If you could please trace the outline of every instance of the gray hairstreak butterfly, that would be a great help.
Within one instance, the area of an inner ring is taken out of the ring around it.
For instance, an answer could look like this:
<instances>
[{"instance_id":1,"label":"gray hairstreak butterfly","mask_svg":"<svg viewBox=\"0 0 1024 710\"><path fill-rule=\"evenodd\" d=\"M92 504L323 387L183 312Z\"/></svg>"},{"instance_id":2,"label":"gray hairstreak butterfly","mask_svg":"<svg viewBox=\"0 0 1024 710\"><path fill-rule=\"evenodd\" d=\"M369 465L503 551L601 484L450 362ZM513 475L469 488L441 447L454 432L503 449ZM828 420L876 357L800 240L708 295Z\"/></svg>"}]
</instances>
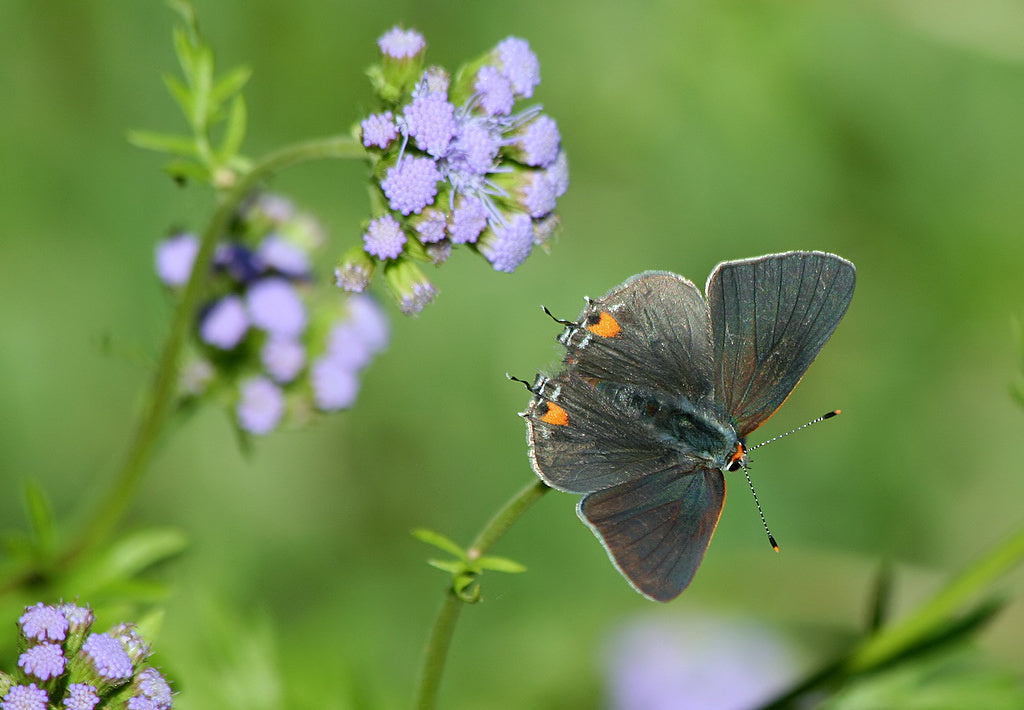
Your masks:
<instances>
[{"instance_id":1,"label":"gray hairstreak butterfly","mask_svg":"<svg viewBox=\"0 0 1024 710\"><path fill-rule=\"evenodd\" d=\"M545 483L558 490L582 495L577 512L603 544L614 564L638 592L653 600L667 601L679 595L692 581L718 522L725 499L725 472L747 467L746 438L781 406L834 331L852 299L856 277L853 263L831 253L794 251L720 263L706 280L706 298L690 280L670 272L648 271L632 277L597 300L589 299L577 322L561 321L566 327L558 339L567 348L561 371L551 377L540 375L529 388L534 395L525 412L532 468Z\"/></svg>"}]
</instances>

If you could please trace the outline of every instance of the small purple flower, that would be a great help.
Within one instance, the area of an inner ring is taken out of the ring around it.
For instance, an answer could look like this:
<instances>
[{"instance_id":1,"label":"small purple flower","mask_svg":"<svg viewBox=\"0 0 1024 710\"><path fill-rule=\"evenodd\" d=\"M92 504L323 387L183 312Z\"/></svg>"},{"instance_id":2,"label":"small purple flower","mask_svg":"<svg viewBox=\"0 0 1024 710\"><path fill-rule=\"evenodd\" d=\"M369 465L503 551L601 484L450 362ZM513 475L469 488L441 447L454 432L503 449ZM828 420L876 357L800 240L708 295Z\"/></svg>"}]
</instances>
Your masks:
<instances>
[{"instance_id":1,"label":"small purple flower","mask_svg":"<svg viewBox=\"0 0 1024 710\"><path fill-rule=\"evenodd\" d=\"M185 285L190 277L195 259L198 253L200 244L197 236L189 233L183 233L171 237L158 244L155 257L157 273L162 282L168 286L177 287Z\"/></svg>"},{"instance_id":2,"label":"small purple flower","mask_svg":"<svg viewBox=\"0 0 1024 710\"><path fill-rule=\"evenodd\" d=\"M480 105L487 115L494 116L504 116L511 113L515 100L512 84L501 72L497 67L485 65L478 71L474 89L479 96Z\"/></svg>"},{"instance_id":3,"label":"small purple flower","mask_svg":"<svg viewBox=\"0 0 1024 710\"><path fill-rule=\"evenodd\" d=\"M90 627L94 621L94 615L91 609L87 606L81 607L69 602L61 603L57 608L68 622L70 631L74 633L83 631Z\"/></svg>"},{"instance_id":4,"label":"small purple flower","mask_svg":"<svg viewBox=\"0 0 1024 710\"><path fill-rule=\"evenodd\" d=\"M536 119L528 123L517 138L516 145L521 151L522 162L529 166L540 167L546 167L554 163L559 154L560 146L560 135L555 120L546 115L539 115Z\"/></svg>"},{"instance_id":5,"label":"small purple flower","mask_svg":"<svg viewBox=\"0 0 1024 710\"><path fill-rule=\"evenodd\" d=\"M386 111L380 114L372 114L361 122L362 137L363 145L368 148L373 147L384 149L398 136L398 129L391 111Z\"/></svg>"},{"instance_id":6,"label":"small purple flower","mask_svg":"<svg viewBox=\"0 0 1024 710\"><path fill-rule=\"evenodd\" d=\"M501 145L500 135L481 120L470 120L463 123L452 146L448 162L451 170L467 176L481 176L494 170Z\"/></svg>"},{"instance_id":7,"label":"small purple flower","mask_svg":"<svg viewBox=\"0 0 1024 710\"><path fill-rule=\"evenodd\" d=\"M439 210L431 208L422 213L423 218L416 223L415 228L419 239L423 244L439 242L446 237L447 218L445 214Z\"/></svg>"},{"instance_id":8,"label":"small purple flower","mask_svg":"<svg viewBox=\"0 0 1024 710\"><path fill-rule=\"evenodd\" d=\"M283 416L285 408L284 396L280 388L267 378L257 376L244 381L239 388L239 399L236 409L239 425L244 430L255 435L263 435L272 431L278 424Z\"/></svg>"},{"instance_id":9,"label":"small purple flower","mask_svg":"<svg viewBox=\"0 0 1024 710\"><path fill-rule=\"evenodd\" d=\"M492 224L490 234L478 243L480 251L488 260L495 270L510 273L526 260L532 250L534 239L532 220L525 213L518 213L511 217L506 224Z\"/></svg>"},{"instance_id":10,"label":"small purple flower","mask_svg":"<svg viewBox=\"0 0 1024 710\"><path fill-rule=\"evenodd\" d=\"M533 90L540 82L540 71L539 62L526 40L514 37L508 37L497 45L497 54L501 64L501 72L511 83L516 94L524 98L532 98Z\"/></svg>"},{"instance_id":11,"label":"small purple flower","mask_svg":"<svg viewBox=\"0 0 1024 710\"><path fill-rule=\"evenodd\" d=\"M305 365L305 349L299 341L287 338L271 337L264 345L261 351L261 359L266 370L275 381L283 384L293 381L302 370Z\"/></svg>"},{"instance_id":12,"label":"small purple flower","mask_svg":"<svg viewBox=\"0 0 1024 710\"><path fill-rule=\"evenodd\" d=\"M427 257L433 265L438 265L445 262L450 257L453 247L450 240L446 239L439 242L427 244L423 245Z\"/></svg>"},{"instance_id":13,"label":"small purple flower","mask_svg":"<svg viewBox=\"0 0 1024 710\"><path fill-rule=\"evenodd\" d=\"M349 314L349 320L358 331L362 339L373 354L383 351L387 347L389 339L389 323L385 313L376 300L368 296L350 296L346 303Z\"/></svg>"},{"instance_id":14,"label":"small purple flower","mask_svg":"<svg viewBox=\"0 0 1024 710\"><path fill-rule=\"evenodd\" d=\"M134 665L139 664L151 655L152 651L150 646L141 635L134 624L122 623L110 630L109 634L114 638L120 642Z\"/></svg>"},{"instance_id":15,"label":"small purple flower","mask_svg":"<svg viewBox=\"0 0 1024 710\"><path fill-rule=\"evenodd\" d=\"M405 215L419 212L434 201L437 191L437 184L441 179L441 175L434 160L427 157L411 157L407 155L396 165L388 169L385 179L381 182L381 186L389 201L391 208Z\"/></svg>"},{"instance_id":16,"label":"small purple flower","mask_svg":"<svg viewBox=\"0 0 1024 710\"><path fill-rule=\"evenodd\" d=\"M199 329L200 337L206 343L223 350L230 350L236 347L241 341L249 327L249 318L242 300L239 296L233 294L224 297L212 305L202 318Z\"/></svg>"},{"instance_id":17,"label":"small purple flower","mask_svg":"<svg viewBox=\"0 0 1024 710\"><path fill-rule=\"evenodd\" d=\"M328 412L348 408L354 404L359 388L359 382L354 372L328 356L315 361L311 370L311 379L313 392L316 405L320 410Z\"/></svg>"},{"instance_id":18,"label":"small purple flower","mask_svg":"<svg viewBox=\"0 0 1024 710\"><path fill-rule=\"evenodd\" d=\"M236 242L220 243L216 249L214 259L214 268L225 272L236 282L242 284L248 283L259 277L265 270L266 266L252 250L244 245Z\"/></svg>"},{"instance_id":19,"label":"small purple flower","mask_svg":"<svg viewBox=\"0 0 1024 710\"><path fill-rule=\"evenodd\" d=\"M135 693L127 705L128 710L169 710L172 706L172 692L168 683L158 671L152 668L145 668L139 672L133 683Z\"/></svg>"},{"instance_id":20,"label":"small purple flower","mask_svg":"<svg viewBox=\"0 0 1024 710\"><path fill-rule=\"evenodd\" d=\"M52 643L43 643L33 646L20 655L17 665L22 668L26 674L33 676L43 681L62 675L65 669L66 661L60 644Z\"/></svg>"},{"instance_id":21,"label":"small purple flower","mask_svg":"<svg viewBox=\"0 0 1024 710\"><path fill-rule=\"evenodd\" d=\"M423 36L413 29L405 30L397 26L387 32L378 39L378 45L381 52L386 56L395 59L411 59L425 49L426 44Z\"/></svg>"},{"instance_id":22,"label":"small purple flower","mask_svg":"<svg viewBox=\"0 0 1024 710\"><path fill-rule=\"evenodd\" d=\"M356 326L350 321L346 320L337 323L332 327L328 336L326 351L326 356L334 365L354 373L368 364L372 357L371 349Z\"/></svg>"},{"instance_id":23,"label":"small purple flower","mask_svg":"<svg viewBox=\"0 0 1024 710\"><path fill-rule=\"evenodd\" d=\"M371 276L371 270L364 264L353 261L347 261L335 269L335 280L336 286L352 293L360 293L368 287Z\"/></svg>"},{"instance_id":24,"label":"small purple flower","mask_svg":"<svg viewBox=\"0 0 1024 710\"><path fill-rule=\"evenodd\" d=\"M406 237L399 223L389 213L371 221L366 232L363 237L366 252L381 259L391 259L396 258L401 254L406 242Z\"/></svg>"},{"instance_id":25,"label":"small purple flower","mask_svg":"<svg viewBox=\"0 0 1024 710\"><path fill-rule=\"evenodd\" d=\"M261 280L252 285L246 293L246 306L253 325L271 334L282 337L297 337L305 331L307 320L306 311L300 296L292 285L283 278L269 277Z\"/></svg>"},{"instance_id":26,"label":"small purple flower","mask_svg":"<svg viewBox=\"0 0 1024 710\"><path fill-rule=\"evenodd\" d=\"M399 308L405 315L417 315L437 296L437 289L423 274L415 264L408 260L403 260L390 265L385 273L389 286L399 302Z\"/></svg>"},{"instance_id":27,"label":"small purple flower","mask_svg":"<svg viewBox=\"0 0 1024 710\"><path fill-rule=\"evenodd\" d=\"M452 244L475 243L487 224L488 211L480 197L470 196L464 196L459 199L452 215L451 225L449 230Z\"/></svg>"},{"instance_id":28,"label":"small purple flower","mask_svg":"<svg viewBox=\"0 0 1024 710\"><path fill-rule=\"evenodd\" d=\"M125 680L131 677L133 670L132 662L120 641L106 633L91 633L82 646L82 653L88 657L99 676L110 681L115 681Z\"/></svg>"},{"instance_id":29,"label":"small purple flower","mask_svg":"<svg viewBox=\"0 0 1024 710\"><path fill-rule=\"evenodd\" d=\"M271 234L264 239L257 252L258 258L267 267L292 278L303 278L309 275L311 268L310 261L307 253L295 244L277 234Z\"/></svg>"},{"instance_id":30,"label":"small purple flower","mask_svg":"<svg viewBox=\"0 0 1024 710\"><path fill-rule=\"evenodd\" d=\"M521 192L521 198L522 205L532 217L539 218L553 211L556 205L555 187L544 171L533 171L526 179Z\"/></svg>"},{"instance_id":31,"label":"small purple flower","mask_svg":"<svg viewBox=\"0 0 1024 710\"><path fill-rule=\"evenodd\" d=\"M547 167L546 173L554 191L556 197L561 197L567 191L569 183L569 172L567 156L564 150L559 152L553 163Z\"/></svg>"},{"instance_id":32,"label":"small purple flower","mask_svg":"<svg viewBox=\"0 0 1024 710\"><path fill-rule=\"evenodd\" d=\"M10 688L0 703L0 710L47 710L48 696L44 690L32 683L28 685L15 685Z\"/></svg>"},{"instance_id":33,"label":"small purple flower","mask_svg":"<svg viewBox=\"0 0 1024 710\"><path fill-rule=\"evenodd\" d=\"M291 200L281 195L263 192L257 196L255 202L251 205L252 214L246 216L249 221L261 215L274 224L281 224L292 220L295 215L295 207Z\"/></svg>"},{"instance_id":34,"label":"small purple flower","mask_svg":"<svg viewBox=\"0 0 1024 710\"><path fill-rule=\"evenodd\" d=\"M403 119L408 133L415 141L417 146L435 158L443 157L447 153L448 147L456 132L455 108L446 98L443 93L425 93L415 97L403 112Z\"/></svg>"},{"instance_id":35,"label":"small purple flower","mask_svg":"<svg viewBox=\"0 0 1024 710\"><path fill-rule=\"evenodd\" d=\"M40 602L33 606L26 607L24 614L19 618L19 624L26 639L40 641L63 641L66 637L69 624L67 619L60 609L49 605L45 605Z\"/></svg>"},{"instance_id":36,"label":"small purple flower","mask_svg":"<svg viewBox=\"0 0 1024 710\"><path fill-rule=\"evenodd\" d=\"M67 710L93 710L100 701L95 688L91 685L79 683L73 683L68 686L65 698L63 702L64 706Z\"/></svg>"}]
</instances>

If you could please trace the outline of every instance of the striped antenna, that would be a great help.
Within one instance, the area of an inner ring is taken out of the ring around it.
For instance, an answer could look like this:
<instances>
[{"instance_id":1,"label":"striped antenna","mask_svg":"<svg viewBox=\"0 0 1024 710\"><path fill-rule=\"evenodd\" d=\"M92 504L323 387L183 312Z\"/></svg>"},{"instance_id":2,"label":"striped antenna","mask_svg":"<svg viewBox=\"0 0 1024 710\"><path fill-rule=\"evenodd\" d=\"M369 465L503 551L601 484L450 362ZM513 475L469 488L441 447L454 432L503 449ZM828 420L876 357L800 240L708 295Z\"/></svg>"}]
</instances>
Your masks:
<instances>
[{"instance_id":1,"label":"striped antenna","mask_svg":"<svg viewBox=\"0 0 1024 710\"><path fill-rule=\"evenodd\" d=\"M745 449L748 453L780 439L813 425L834 417L841 413L841 410L837 409L826 413L802 425L791 430L775 436L752 447Z\"/></svg>"}]
</instances>

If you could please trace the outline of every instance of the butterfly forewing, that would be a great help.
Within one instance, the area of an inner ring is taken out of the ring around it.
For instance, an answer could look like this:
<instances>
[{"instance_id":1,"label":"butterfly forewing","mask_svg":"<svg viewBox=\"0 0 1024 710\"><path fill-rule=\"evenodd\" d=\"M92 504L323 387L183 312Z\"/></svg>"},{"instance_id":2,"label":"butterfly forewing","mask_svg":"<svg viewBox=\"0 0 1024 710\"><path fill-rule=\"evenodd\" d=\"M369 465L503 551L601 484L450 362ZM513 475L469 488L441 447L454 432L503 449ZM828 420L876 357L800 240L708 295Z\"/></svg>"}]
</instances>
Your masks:
<instances>
[{"instance_id":1,"label":"butterfly forewing","mask_svg":"<svg viewBox=\"0 0 1024 710\"><path fill-rule=\"evenodd\" d=\"M688 280L673 273L650 271L632 277L600 299L590 302L575 327L570 326L561 338L567 349L566 361L577 368L582 376L683 395L695 402L713 391L711 329L707 306L698 288Z\"/></svg>"},{"instance_id":2,"label":"butterfly forewing","mask_svg":"<svg viewBox=\"0 0 1024 710\"><path fill-rule=\"evenodd\" d=\"M770 417L792 391L841 320L852 298L856 271L850 262L835 255L819 252L790 252L719 264L708 278L707 288L713 331L716 394L732 417L740 436L744 437Z\"/></svg>"}]
</instances>

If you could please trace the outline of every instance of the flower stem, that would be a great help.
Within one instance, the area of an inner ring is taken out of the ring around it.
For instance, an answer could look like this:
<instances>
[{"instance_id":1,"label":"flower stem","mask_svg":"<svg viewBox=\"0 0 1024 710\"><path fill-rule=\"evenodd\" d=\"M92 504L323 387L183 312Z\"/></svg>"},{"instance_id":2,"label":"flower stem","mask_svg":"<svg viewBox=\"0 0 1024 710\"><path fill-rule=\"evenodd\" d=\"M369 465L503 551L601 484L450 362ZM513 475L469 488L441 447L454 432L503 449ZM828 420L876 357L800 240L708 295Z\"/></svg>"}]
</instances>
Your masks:
<instances>
[{"instance_id":1,"label":"flower stem","mask_svg":"<svg viewBox=\"0 0 1024 710\"><path fill-rule=\"evenodd\" d=\"M421 710L430 710L436 707L439 686L458 615L464 603L449 584L436 618L424 654L417 691L415 707ZM508 501L482 529L468 549L470 557L478 557L484 554L532 504L550 489L541 480L534 480Z\"/></svg>"},{"instance_id":2,"label":"flower stem","mask_svg":"<svg viewBox=\"0 0 1024 710\"><path fill-rule=\"evenodd\" d=\"M275 151L256 164L222 195L217 208L204 231L191 275L175 311L154 375L152 384L122 466L109 491L78 539L68 547L60 560L61 566L70 566L78 557L100 545L113 531L126 513L146 469L176 393L179 358L204 288L217 242L225 233L230 221L242 202L259 183L268 177L296 164L321 159L358 159L364 157L364 150L357 140L348 136L337 136L300 143Z\"/></svg>"}]
</instances>

